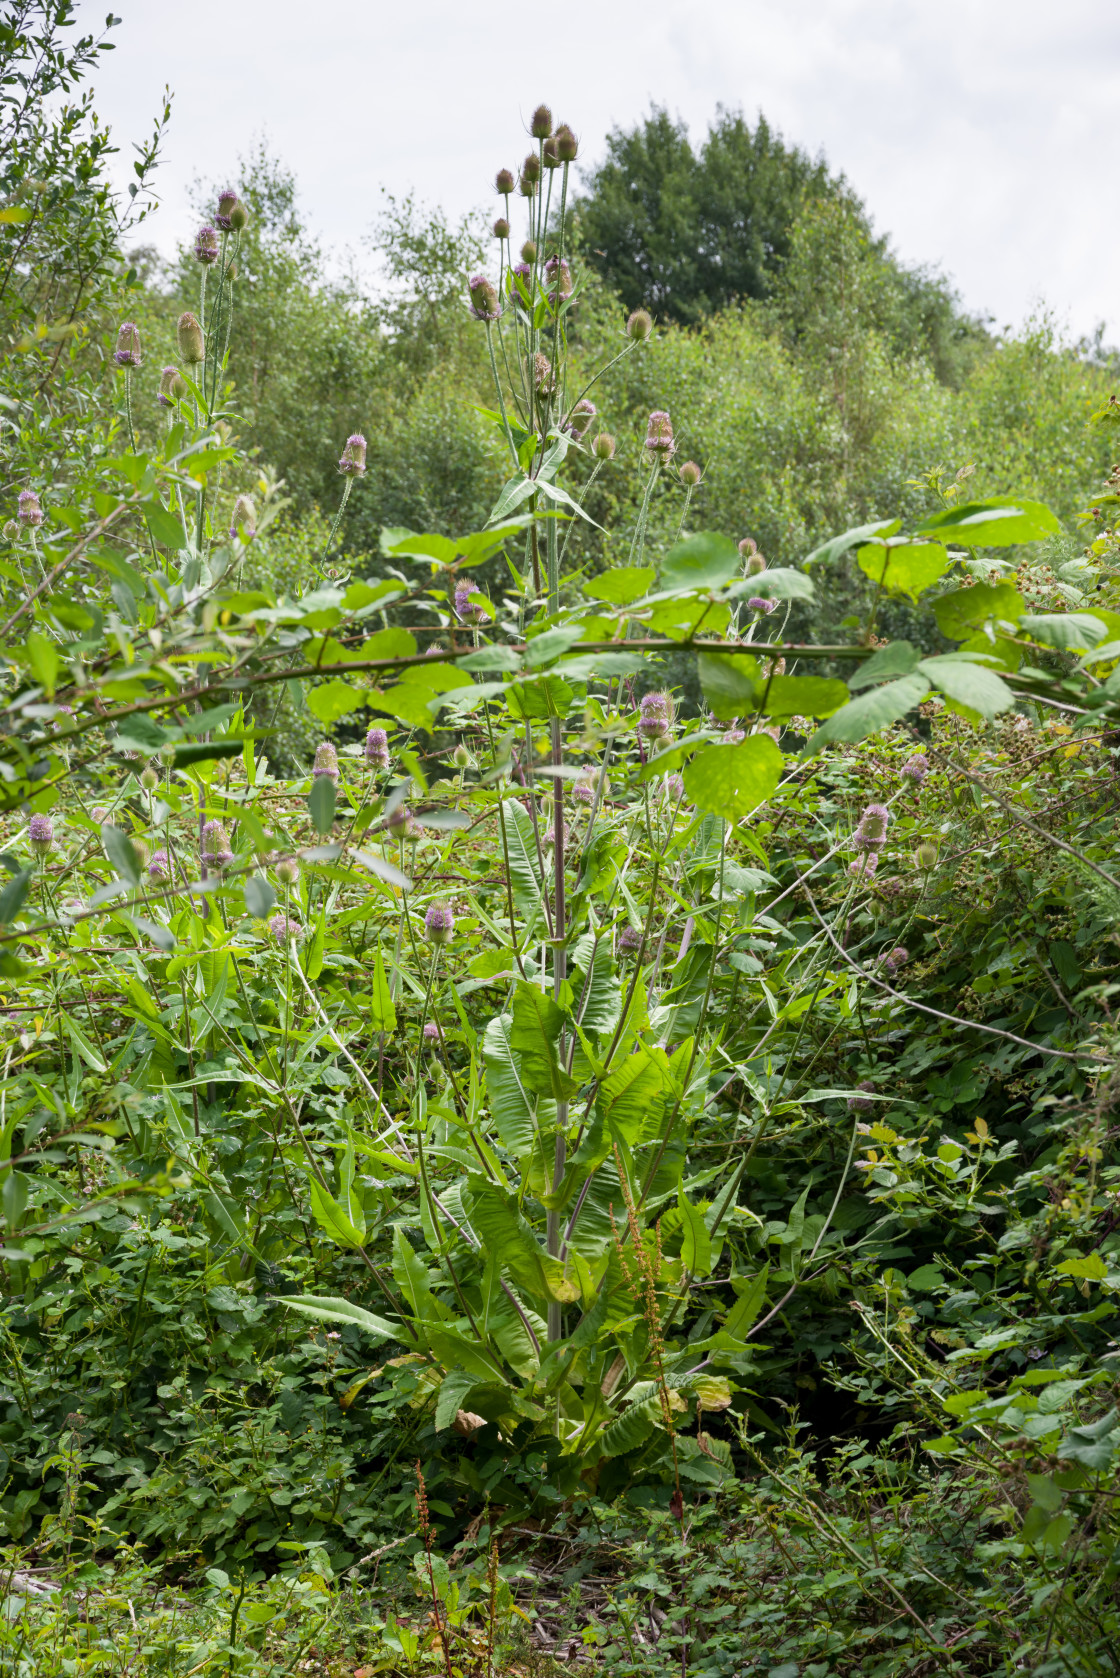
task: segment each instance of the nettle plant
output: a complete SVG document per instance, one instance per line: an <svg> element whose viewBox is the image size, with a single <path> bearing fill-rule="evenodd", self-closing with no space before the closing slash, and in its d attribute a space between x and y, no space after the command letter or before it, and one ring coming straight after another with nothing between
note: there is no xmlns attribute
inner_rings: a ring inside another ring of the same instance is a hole
<svg viewBox="0 0 1120 1678"><path fill-rule="evenodd" d="M330 553L367 450L357 432L342 449L342 499L313 592L278 599L258 573L267 519L246 496L225 375L243 208L230 191L198 238L200 307L184 315L157 393L169 421L162 450L124 453L67 506L26 485L4 559L5 730L0 761L7 826L0 971L16 1024L5 1045L5 1257L20 1287L43 1275L45 1242L123 1207L143 1223L167 1197L227 1252L231 1283L267 1262L310 1286L286 1305L404 1349L374 1374L433 1411L436 1430L498 1427L504 1440L546 1452L560 1488L621 1458L627 1471L710 1480L729 1450L702 1426L751 1370L751 1341L833 1240L828 1217L791 1207L780 1268L771 1274L742 1235L753 1215L738 1201L751 1149L730 1148L725 1167L690 1164L712 1103L736 1079L746 1092L741 1143L793 1108L757 1044L746 1068L728 1054L726 977L746 1008L766 1006L766 973L732 947L767 920L779 897L756 826L801 794L807 756L899 721L933 692L977 722L1031 697L1099 721L1117 697L1091 664L1120 654L1120 618L1104 610L1030 615L997 554L1055 533L1053 516L1029 501L951 504L907 534L894 519L846 533L795 568L771 569L750 540L683 529L702 471L676 462L672 416L655 410L636 451L644 488L627 564L590 579L565 570L567 536L595 477L624 461L591 398L600 373L576 387L566 333L581 287L568 233L568 177L577 141L541 106L521 172L499 172L498 278L470 277L467 303L487 338L510 477L481 533L384 532L381 576L353 579ZM849 891L804 947L785 1018L806 1017L830 976L851 900L866 887L890 814L871 806L858 827L825 831L822 862L853 849ZM872 584L868 619L852 645L803 645L784 638L791 604L813 597L813 568L852 553ZM271 699L287 691L325 733L308 774L285 779L267 759ZM873 636L879 600L892 592L932 604L938 627L959 649L932 657ZM658 482L679 485L682 535L668 552L648 553L647 510ZM691 718L658 681L660 656L693 651L706 705ZM130 438L142 356L136 328L123 325L117 351ZM697 1318L691 1291L727 1256L735 1303ZM640 309L620 328L618 356L643 353L654 324ZM843 987L901 985L892 968L844 975ZM337 1248L344 1292L315 1291ZM527 214L526 241L512 250L512 201Z"/></svg>

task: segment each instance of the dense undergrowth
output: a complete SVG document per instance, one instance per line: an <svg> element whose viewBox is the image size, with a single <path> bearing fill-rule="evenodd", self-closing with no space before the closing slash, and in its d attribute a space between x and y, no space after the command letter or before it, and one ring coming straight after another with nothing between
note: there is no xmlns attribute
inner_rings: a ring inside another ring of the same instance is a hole
<svg viewBox="0 0 1120 1678"><path fill-rule="evenodd" d="M1115 1315L1120 1229L1115 1041L1120 617L1116 472L1102 491L1113 414L1100 373L1036 334L982 352L958 389L886 343L871 298L789 325L827 237L857 263L861 225L842 196L806 209L773 294L687 331L623 309L580 265L572 135L543 108L505 207L527 217L527 247L503 234L490 276L461 274L453 234L393 235L398 271L428 279L387 325L279 260L269 235L292 210L282 181L220 196L196 244L192 305L116 264L126 229L99 175L105 147L87 117L45 116L68 6L15 7L5 63L26 76L1 215L7 254L4 442L11 506L0 565L5 672L0 807L2 1493L5 1675L547 1672L832 1674L1113 1672L1120 1620ZM308 344L330 319L370 440L298 343L307 427L281 460L284 403L250 375L269 319L298 300ZM341 420L335 501L324 510L313 432ZM111 395L96 347L122 287L133 318L113 326ZM78 78L99 50L87 41L64 60ZM426 360L445 331L442 384Z"/></svg>

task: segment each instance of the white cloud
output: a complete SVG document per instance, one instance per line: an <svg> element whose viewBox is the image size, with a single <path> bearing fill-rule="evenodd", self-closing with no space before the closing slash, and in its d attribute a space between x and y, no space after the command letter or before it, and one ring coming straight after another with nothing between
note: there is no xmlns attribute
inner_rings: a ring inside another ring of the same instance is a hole
<svg viewBox="0 0 1120 1678"><path fill-rule="evenodd" d="M314 225L327 243L356 245L376 214L382 185L461 211L483 202L497 166L516 163L526 146L523 120L540 97L581 133L585 156L598 156L610 126L630 124L657 100L702 133L718 102L766 114L786 135L844 170L904 259L942 265L972 307L1013 323L1043 300L1078 334L1106 320L1111 338L1120 337L1115 169L1108 139L1120 99L1120 8L1091 0L944 0L936 7L907 0L717 0L687 11L669 0L599 0L556 7L553 33L540 21L549 8L472 6L445 0L310 7L305 0L195 0L189 11L160 0L133 0L114 36L118 45L99 78L99 105L122 145L144 133L165 80L175 89L174 117L159 182L165 199L151 233L166 248L192 231L188 192L194 176L225 180L260 133L296 172ZM81 12L88 28L103 14L87 2Z"/></svg>

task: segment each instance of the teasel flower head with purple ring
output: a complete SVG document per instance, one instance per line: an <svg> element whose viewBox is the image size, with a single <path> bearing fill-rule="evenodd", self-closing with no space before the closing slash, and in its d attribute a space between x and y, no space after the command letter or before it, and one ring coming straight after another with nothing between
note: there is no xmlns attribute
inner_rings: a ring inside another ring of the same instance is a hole
<svg viewBox="0 0 1120 1678"><path fill-rule="evenodd" d="M124 322L119 326L116 347L113 356L114 364L120 368L128 368L139 367L142 363L141 339L138 327L132 322Z"/></svg>
<svg viewBox="0 0 1120 1678"><path fill-rule="evenodd" d="M875 1102L866 1098L874 1094L876 1086L870 1079L864 1079L856 1087L865 1095L852 1095L847 1098L847 1105L850 1112L870 1112L874 1110Z"/></svg>
<svg viewBox="0 0 1120 1678"><path fill-rule="evenodd" d="M672 773L665 778L664 786L666 795L672 803L677 804L685 801L685 787L683 776L678 773Z"/></svg>
<svg viewBox="0 0 1120 1678"><path fill-rule="evenodd" d="M483 616L482 597L471 582L458 583L454 591L453 604L455 613L462 623L477 623Z"/></svg>
<svg viewBox="0 0 1120 1678"><path fill-rule="evenodd" d="M238 195L234 189L226 188L219 193L217 210L215 221L218 228L224 231L230 231L232 226L232 217L235 206L239 203Z"/></svg>
<svg viewBox="0 0 1120 1678"><path fill-rule="evenodd" d="M358 432L349 436L344 446L338 465L339 473L349 477L359 477L365 474L367 443L365 437Z"/></svg>
<svg viewBox="0 0 1120 1678"><path fill-rule="evenodd" d="M890 819L890 813L886 806L875 802L867 804L863 812L853 840L855 848L866 851L879 851L884 844Z"/></svg>
<svg viewBox="0 0 1120 1678"><path fill-rule="evenodd" d="M328 779L337 786L339 779L337 752L335 747L330 741L323 741L317 746L312 770L312 779Z"/></svg>
<svg viewBox="0 0 1120 1678"><path fill-rule="evenodd" d="M750 597L747 602L748 609L755 611L763 615L768 615L776 609L778 603L776 600L760 597Z"/></svg>
<svg viewBox="0 0 1120 1678"><path fill-rule="evenodd" d="M256 532L255 520L256 512L252 498L247 494L239 494L235 501L231 517L229 532L231 539L240 536L242 541L248 542L255 538Z"/></svg>
<svg viewBox="0 0 1120 1678"><path fill-rule="evenodd" d="M425 1041L431 1043L439 1043L442 1039L442 1034L439 1025L435 1022L429 1021L424 1024L423 1031L423 1036Z"/></svg>
<svg viewBox="0 0 1120 1678"><path fill-rule="evenodd" d="M225 826L219 819L213 819L205 823L202 830L200 850L203 862L209 866L216 868L223 868L233 861L233 856Z"/></svg>
<svg viewBox="0 0 1120 1678"><path fill-rule="evenodd" d="M150 881L154 884L162 884L168 882L171 877L171 868L168 850L160 848L155 851L148 866L148 873Z"/></svg>
<svg viewBox="0 0 1120 1678"><path fill-rule="evenodd" d="M18 498L18 519L21 525L29 529L37 529L42 525L44 517L38 494L29 488L20 492Z"/></svg>
<svg viewBox="0 0 1120 1678"><path fill-rule="evenodd" d="M434 903L427 908L424 925L426 937L433 945L444 947L451 943L455 927L455 917L450 905Z"/></svg>
<svg viewBox="0 0 1120 1678"><path fill-rule="evenodd" d="M162 406L170 409L187 394L187 387L178 368L170 365L162 369L157 399Z"/></svg>
<svg viewBox="0 0 1120 1678"><path fill-rule="evenodd" d="M596 776L593 768L589 767L580 772L579 777L572 783L572 795L575 802L589 805L593 803L595 798L595 784Z"/></svg>
<svg viewBox="0 0 1120 1678"><path fill-rule="evenodd" d="M492 282L484 274L474 274L468 282L472 316L478 320L495 321L501 317L502 311L497 292Z"/></svg>
<svg viewBox="0 0 1120 1678"><path fill-rule="evenodd" d="M641 933L634 927L627 925L622 928L619 935L617 947L619 955L634 953L641 947L642 941Z"/></svg>
<svg viewBox="0 0 1120 1678"><path fill-rule="evenodd" d="M895 947L884 956L883 963L888 973L893 975L910 960L910 954L906 947L900 945Z"/></svg>
<svg viewBox="0 0 1120 1678"><path fill-rule="evenodd" d="M388 735L384 728L374 727L367 732L364 748L364 759L371 768L383 770L389 767Z"/></svg>
<svg viewBox="0 0 1120 1678"><path fill-rule="evenodd" d="M398 840L412 839L416 834L416 820L410 807L402 804L396 807L387 817L387 824L390 834Z"/></svg>
<svg viewBox="0 0 1120 1678"><path fill-rule="evenodd" d="M675 451L676 445L674 439L671 418L668 412L663 410L654 410L649 415L644 446L648 454L655 459L668 460Z"/></svg>
<svg viewBox="0 0 1120 1678"><path fill-rule="evenodd" d="M43 857L51 850L54 840L54 832L52 820L44 814L33 814L30 819L28 827L28 838L31 849L36 856Z"/></svg>
<svg viewBox="0 0 1120 1678"><path fill-rule="evenodd" d="M640 702L640 717L638 725L638 732L644 739L651 740L664 738L668 734L673 715L673 705L669 696L663 692L655 691L644 694Z"/></svg>
<svg viewBox="0 0 1120 1678"><path fill-rule="evenodd" d="M875 874L879 859L876 851L865 851L850 864L848 870L850 876L859 879L868 879Z"/></svg>
<svg viewBox="0 0 1120 1678"><path fill-rule="evenodd" d="M899 774L915 783L916 788L921 788L929 772L930 765L927 756L923 753L915 753L902 764Z"/></svg>
<svg viewBox="0 0 1120 1678"><path fill-rule="evenodd" d="M205 224L199 230L194 248L195 259L205 266L210 266L219 259L219 243L217 233L214 227L209 224Z"/></svg>
<svg viewBox="0 0 1120 1678"><path fill-rule="evenodd" d="M271 917L267 923L269 933L275 942L285 946L294 941L299 941L303 935L303 929L298 921L278 912Z"/></svg>
<svg viewBox="0 0 1120 1678"><path fill-rule="evenodd" d="M550 304L554 307L559 303L567 300L572 295L573 285L569 265L566 259L553 254L545 263L544 278Z"/></svg>
<svg viewBox="0 0 1120 1678"><path fill-rule="evenodd" d="M576 402L569 415L566 428L575 440L582 440L597 415L597 408L588 398L582 398Z"/></svg>

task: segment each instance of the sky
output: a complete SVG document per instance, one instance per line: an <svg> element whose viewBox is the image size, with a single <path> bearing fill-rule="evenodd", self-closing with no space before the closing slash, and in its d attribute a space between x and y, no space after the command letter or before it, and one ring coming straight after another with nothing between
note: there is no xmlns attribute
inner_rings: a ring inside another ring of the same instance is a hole
<svg viewBox="0 0 1120 1678"><path fill-rule="evenodd" d="M130 142L147 134L165 82L174 92L173 117L157 182L163 203L142 235L167 251L194 233L190 193L195 178L237 184L237 161L262 140L295 172L311 227L329 249L360 251L386 190L443 206L454 218L478 206L496 212L490 184L499 165L515 167L526 148L527 115L542 98L580 134L582 160L598 160L612 126L630 127L656 102L684 120L699 141L719 104L766 117L783 135L844 172L903 261L939 267L954 281L967 307L1013 329L1042 306L1075 338L1104 326L1106 342L1120 342L1120 228L1116 114L1120 106L1120 5L1110 0L773 0L624 0L570 0L556 8L425 0L330 4L308 0L116 0L123 21L110 37L118 44L97 76L97 107L122 148L121 179L126 179ZM105 7L80 0L79 19L86 29L101 23Z"/></svg>

